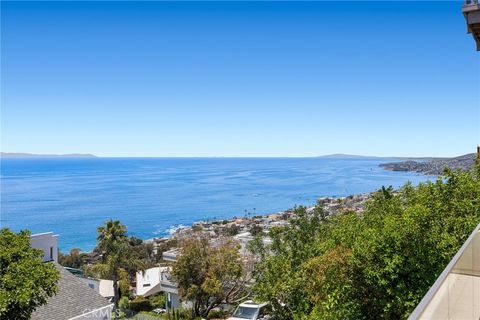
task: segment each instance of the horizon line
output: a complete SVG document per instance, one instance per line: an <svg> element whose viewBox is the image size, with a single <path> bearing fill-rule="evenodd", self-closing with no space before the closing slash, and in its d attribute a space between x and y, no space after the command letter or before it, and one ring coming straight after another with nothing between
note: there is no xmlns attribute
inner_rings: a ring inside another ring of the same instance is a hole
<svg viewBox="0 0 480 320"><path fill-rule="evenodd" d="M355 158L399 158L408 159L406 158L414 159L437 158L453 158L475 152L464 153L452 156L431 156L433 155L425 156L382 155L367 155L361 154L339 153L312 155L289 155L291 156L277 155L265 156L267 155L249 156L236 155L222 156L207 155L201 156L190 155L186 156L177 156L167 155L163 156L147 155L143 156L121 155L100 155L85 153L77 153L57 154L53 153L43 154L20 152L2 152L0 154L0 158L73 158L77 159L82 158L86 159L91 158L153 158L169 158L173 159L188 158L196 159L203 158L247 158L310 158L335 157L342 158L340 157L348 158L346 157Z"/></svg>

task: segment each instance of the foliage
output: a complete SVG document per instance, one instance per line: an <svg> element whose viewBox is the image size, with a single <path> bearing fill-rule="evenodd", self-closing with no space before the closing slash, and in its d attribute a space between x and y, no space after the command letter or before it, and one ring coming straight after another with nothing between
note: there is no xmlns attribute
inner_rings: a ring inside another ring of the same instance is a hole
<svg viewBox="0 0 480 320"><path fill-rule="evenodd" d="M446 171L444 176L433 182L423 183L416 187L407 184L397 192L390 188L383 188L372 197L362 215L346 212L327 218L319 203L311 215L302 207L296 209L296 216L288 227L275 228L271 230L272 244L267 247L260 242L253 243L249 248L264 259L257 259L254 275L255 281L253 287L258 299L271 302L275 319L404 319L409 315L475 227L480 221L480 168L467 173Z"/></svg>
<svg viewBox="0 0 480 320"><path fill-rule="evenodd" d="M264 232L262 227L256 224L250 228L249 232L254 236L263 235Z"/></svg>
<svg viewBox="0 0 480 320"><path fill-rule="evenodd" d="M126 296L122 296L119 300L119 308L123 310L128 310L129 308L129 304L130 302L128 297Z"/></svg>
<svg viewBox="0 0 480 320"><path fill-rule="evenodd" d="M98 227L97 247L102 253L102 262L94 264L86 268L86 272L96 276L113 280L114 294L114 302L116 310L118 308L119 294L119 286L123 293L128 292L129 284L129 270L135 270L139 269L143 270L145 265L131 245L126 235L127 229L120 221L113 221L111 220L106 222L105 226Z"/></svg>
<svg viewBox="0 0 480 320"><path fill-rule="evenodd" d="M85 266L87 256L85 253L81 253L81 249L78 248L74 248L70 250L69 254L65 254L59 253L59 259L58 257L59 262L62 266L74 268L81 268L84 264Z"/></svg>
<svg viewBox="0 0 480 320"><path fill-rule="evenodd" d="M199 316L206 317L210 311L222 303L233 303L239 299L244 297L246 290L246 280L243 265L238 250L238 245L231 240L225 239L221 240L213 246L206 238L201 237L195 238L185 239L181 246L181 253L173 267L172 274L179 287L179 291L182 299L191 301L193 305L193 316Z"/></svg>
<svg viewBox="0 0 480 320"><path fill-rule="evenodd" d="M0 318L5 319L29 319L36 307L43 305L47 302L47 299L55 294L57 290L57 282L60 274L53 263L45 263L42 261L43 251L30 247L30 233L27 231L22 231L18 233L14 233L6 228L0 229Z"/></svg>
<svg viewBox="0 0 480 320"><path fill-rule="evenodd" d="M226 318L224 317L228 314L225 310L217 309L212 309L214 310L210 310L210 312L208 314L207 319L213 319Z"/></svg>
<svg viewBox="0 0 480 320"><path fill-rule="evenodd" d="M114 221L110 219L110 220L106 222L104 226L98 227L97 232L97 248L101 251L105 258L110 251L114 250L116 245L119 243L123 243L128 240L126 235L127 231L126 226L122 224L118 219Z"/></svg>
<svg viewBox="0 0 480 320"><path fill-rule="evenodd" d="M149 297L150 304L151 304L153 308L165 308L166 304L166 298L164 293L162 293L152 296Z"/></svg>
<svg viewBox="0 0 480 320"><path fill-rule="evenodd" d="M163 317L166 320L188 320L197 319L193 317L192 316L192 311L188 309L173 309L166 313Z"/></svg>
<svg viewBox="0 0 480 320"><path fill-rule="evenodd" d="M130 301L129 305L129 309L133 311L148 311L152 310L152 306L149 299L142 296L138 296L134 298L134 299Z"/></svg>
<svg viewBox="0 0 480 320"><path fill-rule="evenodd" d="M223 230L223 235L228 236L234 236L238 234L240 230L240 228L235 224L231 224L230 226L226 226Z"/></svg>

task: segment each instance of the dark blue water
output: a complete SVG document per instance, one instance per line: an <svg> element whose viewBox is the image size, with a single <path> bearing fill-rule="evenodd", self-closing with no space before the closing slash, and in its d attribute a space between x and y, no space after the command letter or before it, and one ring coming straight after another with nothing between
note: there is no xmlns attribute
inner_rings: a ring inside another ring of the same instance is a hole
<svg viewBox="0 0 480 320"><path fill-rule="evenodd" d="M84 250L90 250L95 246L96 228L108 219L120 219L128 228L130 234L144 239L168 234L169 230L180 225L188 225L197 220L228 218L245 215L245 210L254 214L265 214L287 209L300 204L308 205L314 203L318 197L327 196L334 197L373 191L384 185L400 186L409 180L415 184L428 178L414 173L384 171L377 165L390 159L272 158L91 158L85 159L1 159L1 226L17 230L28 228L34 233L52 231L60 235L59 244L63 251L77 246Z"/></svg>

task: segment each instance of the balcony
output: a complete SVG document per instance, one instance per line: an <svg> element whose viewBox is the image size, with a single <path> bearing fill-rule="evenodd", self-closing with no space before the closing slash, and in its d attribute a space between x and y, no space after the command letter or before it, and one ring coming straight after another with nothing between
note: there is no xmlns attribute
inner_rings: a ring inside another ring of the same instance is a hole
<svg viewBox="0 0 480 320"><path fill-rule="evenodd" d="M176 283L173 280L169 270L166 270L161 272L160 277L160 290L169 293L178 294L178 287Z"/></svg>
<svg viewBox="0 0 480 320"><path fill-rule="evenodd" d="M426 319L452 319L475 320L480 319L480 224L479 224L442 273L427 293L409 318L409 320Z"/></svg>
<svg viewBox="0 0 480 320"><path fill-rule="evenodd" d="M477 51L480 51L480 4L479 0L466 0L462 8L462 11L466 20L467 26L467 32L472 34L477 46Z"/></svg>
<svg viewBox="0 0 480 320"><path fill-rule="evenodd" d="M177 257L179 254L179 253L178 249L171 249L173 250L166 251L162 253L162 256L163 260L172 262L176 262L177 258Z"/></svg>

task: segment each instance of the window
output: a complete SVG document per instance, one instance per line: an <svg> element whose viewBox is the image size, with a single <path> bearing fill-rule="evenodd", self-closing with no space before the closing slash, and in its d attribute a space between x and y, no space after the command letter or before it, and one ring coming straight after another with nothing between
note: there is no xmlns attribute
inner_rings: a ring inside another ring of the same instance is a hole
<svg viewBox="0 0 480 320"><path fill-rule="evenodd" d="M146 283L148 284L143 284L143 287L149 287L150 285L150 283Z"/></svg>
<svg viewBox="0 0 480 320"><path fill-rule="evenodd" d="M50 247L50 260L53 260L53 247Z"/></svg>
<svg viewBox="0 0 480 320"><path fill-rule="evenodd" d="M236 310L233 316L238 318L247 319L254 319L257 312L257 308L255 307L251 307L239 306Z"/></svg>

